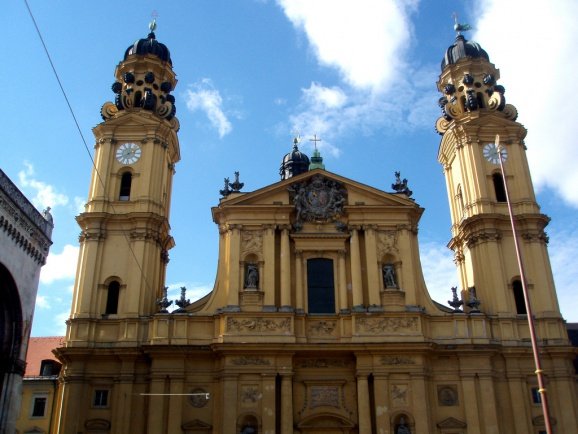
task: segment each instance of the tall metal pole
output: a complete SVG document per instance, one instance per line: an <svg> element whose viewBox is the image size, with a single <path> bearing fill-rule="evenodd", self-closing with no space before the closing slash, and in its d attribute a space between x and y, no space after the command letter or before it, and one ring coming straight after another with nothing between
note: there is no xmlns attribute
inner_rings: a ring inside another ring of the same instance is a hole
<svg viewBox="0 0 578 434"><path fill-rule="evenodd" d="M527 316L535 367L535 372L539 387L538 391L541 398L541 405L547 434L553 434L550 419L548 402L541 364L535 329L534 319L527 287L523 263L521 253L518 242L517 232L508 190L502 153L499 142L499 135L496 135L496 145L504 187L511 225L512 231L522 287Z"/></svg>

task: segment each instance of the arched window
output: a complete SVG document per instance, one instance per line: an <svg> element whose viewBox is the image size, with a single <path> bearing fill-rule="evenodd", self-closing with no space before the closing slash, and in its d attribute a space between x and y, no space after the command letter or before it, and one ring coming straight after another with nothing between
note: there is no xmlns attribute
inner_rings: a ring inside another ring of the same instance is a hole
<svg viewBox="0 0 578 434"><path fill-rule="evenodd" d="M107 299L106 303L105 314L116 314L118 310L119 292L120 288L120 284L116 281L112 281L108 286L107 293Z"/></svg>
<svg viewBox="0 0 578 434"><path fill-rule="evenodd" d="M502 176L500 173L493 173L492 178L493 182L495 191L496 199L499 202L505 202L507 201L505 188Z"/></svg>
<svg viewBox="0 0 578 434"><path fill-rule="evenodd" d="M514 280L512 283L512 287L516 308L516 314L527 314L524 297L522 284L520 280Z"/></svg>
<svg viewBox="0 0 578 434"><path fill-rule="evenodd" d="M120 189L119 200L124 201L128 201L130 198L132 179L132 174L129 172L125 172L122 176Z"/></svg>
<svg viewBox="0 0 578 434"><path fill-rule="evenodd" d="M315 258L307 260L307 280L308 302L308 312L322 314L335 314L335 295L334 286L333 259Z"/></svg>
<svg viewBox="0 0 578 434"><path fill-rule="evenodd" d="M464 203L462 190L461 185L458 185L456 192L456 199L459 207L459 211L463 216L464 210Z"/></svg>

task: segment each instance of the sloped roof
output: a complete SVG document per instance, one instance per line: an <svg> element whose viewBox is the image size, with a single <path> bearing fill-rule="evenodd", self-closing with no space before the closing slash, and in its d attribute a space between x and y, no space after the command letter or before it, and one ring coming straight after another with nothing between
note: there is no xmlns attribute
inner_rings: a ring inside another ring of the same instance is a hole
<svg viewBox="0 0 578 434"><path fill-rule="evenodd" d="M49 337L30 337L26 359L27 366L25 372L25 377L34 377L40 375L41 363L44 360L53 360L59 363L55 356L53 355L52 350L56 348L64 345L65 336L53 336Z"/></svg>

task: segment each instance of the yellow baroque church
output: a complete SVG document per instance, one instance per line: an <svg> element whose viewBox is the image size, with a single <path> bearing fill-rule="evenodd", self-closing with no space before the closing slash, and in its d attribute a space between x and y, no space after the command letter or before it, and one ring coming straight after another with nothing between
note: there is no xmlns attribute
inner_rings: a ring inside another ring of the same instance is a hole
<svg viewBox="0 0 578 434"><path fill-rule="evenodd" d="M215 285L211 293L192 304L182 296L177 310L169 313L164 289L168 252L175 243L170 235L169 216L174 169L180 158L174 90L176 82L169 51L152 33L128 47L115 72L115 100L102 106L103 122L95 127L95 162L85 211L76 218L81 229L80 250L72 307L64 345L55 351L62 364L52 429L57 434L340 434L546 434L537 380L505 189L509 192L527 270L527 285L536 323L553 429L558 434L578 433L578 408L574 358L556 297L544 229L548 221L536 202L524 146L525 128L516 121L517 110L505 101L498 70L480 46L459 35L444 55L439 82L441 116L435 127L441 136L438 158L445 174L452 223L450 244L461 279L449 309L429 297L420 264L417 229L423 211L399 175L393 192L385 192L325 170L319 152L310 159L295 146L282 160L280 182L246 193L237 179L226 185L212 215L219 232L219 261ZM504 185L499 167L486 159L498 134L507 156L508 185Z"/></svg>

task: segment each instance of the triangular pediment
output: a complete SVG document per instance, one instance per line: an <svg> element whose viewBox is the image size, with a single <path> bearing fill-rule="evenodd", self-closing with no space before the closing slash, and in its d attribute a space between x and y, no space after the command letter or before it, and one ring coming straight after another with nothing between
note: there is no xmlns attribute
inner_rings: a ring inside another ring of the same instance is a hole
<svg viewBox="0 0 578 434"><path fill-rule="evenodd" d="M450 417L445 419L437 424L437 427L442 429L445 428L466 428L467 424L466 423L452 417Z"/></svg>
<svg viewBox="0 0 578 434"><path fill-rule="evenodd" d="M347 191L347 206L351 206L355 205L362 206L401 206L416 207L415 202L404 195L393 193L389 193L367 185L360 183L339 175L320 169L316 169L299 175L267 186L249 193L233 193L229 197L222 199L219 207L246 206L257 206L291 205L289 190L293 185L311 182L314 177L319 176L340 183Z"/></svg>

